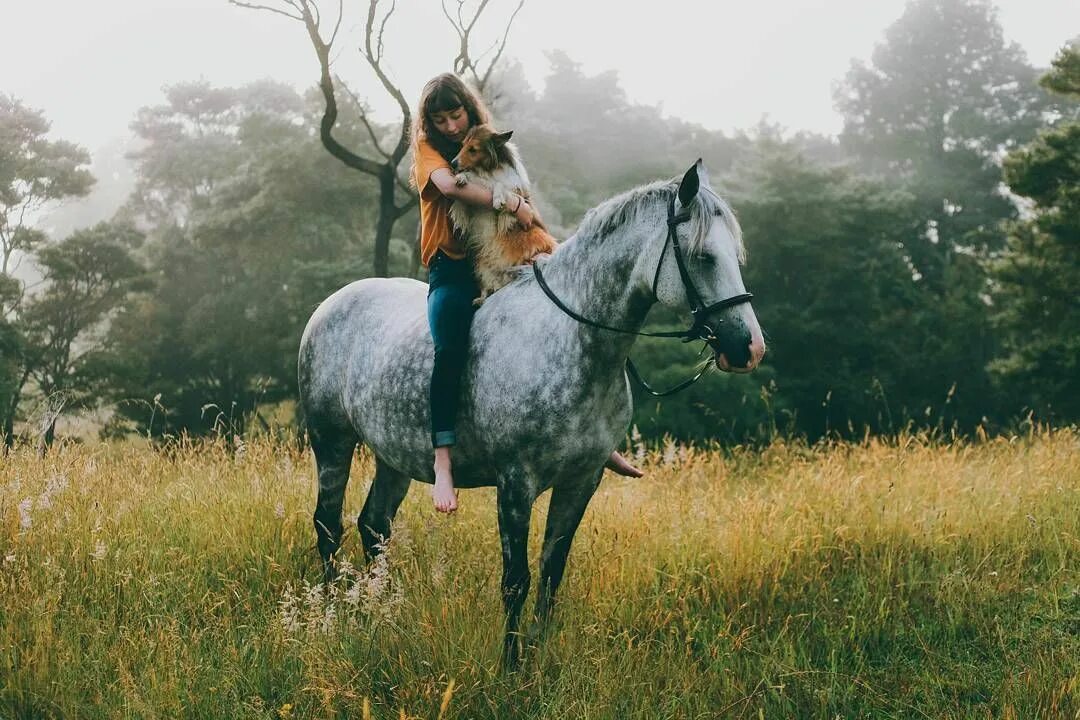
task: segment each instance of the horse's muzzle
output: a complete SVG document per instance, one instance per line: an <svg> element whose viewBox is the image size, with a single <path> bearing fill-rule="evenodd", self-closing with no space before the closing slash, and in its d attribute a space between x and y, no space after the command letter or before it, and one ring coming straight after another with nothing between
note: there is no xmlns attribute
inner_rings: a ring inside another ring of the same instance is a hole
<svg viewBox="0 0 1080 720"><path fill-rule="evenodd" d="M725 372L744 373L750 372L757 367L764 355L765 345L760 333L753 333L740 321L722 323L714 334L714 339L709 343L714 353L714 361L717 367Z"/></svg>

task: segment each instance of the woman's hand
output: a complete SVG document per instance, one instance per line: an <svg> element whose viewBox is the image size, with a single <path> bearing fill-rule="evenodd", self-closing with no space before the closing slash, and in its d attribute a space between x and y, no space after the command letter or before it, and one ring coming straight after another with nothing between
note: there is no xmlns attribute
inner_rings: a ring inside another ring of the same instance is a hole
<svg viewBox="0 0 1080 720"><path fill-rule="evenodd" d="M519 204L514 212L515 217L525 230L530 229L537 216L529 203L518 195L520 200Z"/></svg>

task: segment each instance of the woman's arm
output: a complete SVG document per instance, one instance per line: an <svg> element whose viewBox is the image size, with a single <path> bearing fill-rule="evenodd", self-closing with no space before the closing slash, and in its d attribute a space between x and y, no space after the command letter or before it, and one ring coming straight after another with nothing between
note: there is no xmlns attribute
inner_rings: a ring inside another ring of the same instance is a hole
<svg viewBox="0 0 1080 720"><path fill-rule="evenodd" d="M430 176L430 180L445 197L455 200L459 200L474 206L492 208L493 194L490 189L475 183L468 183L460 186L456 184L455 175L448 168L440 168L433 171ZM525 229L529 229L534 221L534 213L530 205L520 195L512 194L506 204L506 210L513 213Z"/></svg>

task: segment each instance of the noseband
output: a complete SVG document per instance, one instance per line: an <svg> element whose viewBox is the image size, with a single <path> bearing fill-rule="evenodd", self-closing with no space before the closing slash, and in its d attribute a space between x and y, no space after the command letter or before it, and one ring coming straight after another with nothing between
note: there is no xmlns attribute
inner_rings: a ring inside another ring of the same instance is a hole
<svg viewBox="0 0 1080 720"><path fill-rule="evenodd" d="M674 211L675 193L668 202L667 235L656 269L652 286L652 295L659 301L656 291L667 248L671 244L690 308L692 323L685 331L643 332L613 327L587 319L566 306L553 292L544 279L538 263L532 263L534 274L540 287L558 308L577 321L598 328L620 333L654 337L679 338L685 343L700 339L706 342L716 354L720 353L717 331L724 319L718 318L710 325L706 318L710 313L749 302L753 296L750 292L739 294L706 306L688 272L685 258L677 236L677 227L691 219L691 212L685 207L677 216ZM631 376L651 395L661 397L673 394L693 384L705 373L707 365L693 377L665 391L656 391L643 380L631 360L627 358L626 366Z"/></svg>

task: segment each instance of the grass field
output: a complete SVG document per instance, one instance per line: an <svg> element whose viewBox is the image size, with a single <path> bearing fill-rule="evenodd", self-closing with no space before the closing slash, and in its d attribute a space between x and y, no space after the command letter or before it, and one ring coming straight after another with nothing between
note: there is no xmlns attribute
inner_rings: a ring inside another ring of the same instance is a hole
<svg viewBox="0 0 1080 720"><path fill-rule="evenodd" d="M503 618L498 588L501 564L492 490L463 491L460 512L449 520L434 513L426 486L416 485L403 505L385 563L364 567L355 526L348 527L343 555L357 566L327 592L312 586L320 573L310 519L315 495L311 457L288 446L261 440L234 448L222 442L165 453L131 445L67 446L41 461L28 449L0 461L0 718L790 718L1080 718L1080 432L1044 430L1019 438L947 443L916 437L814 446L777 442L762 451L663 448L647 453L645 480L606 477L578 532L551 634L515 675L498 672ZM359 454L346 504L350 524L360 509L373 464L369 455ZM536 506L530 547L534 584L547 495Z"/></svg>

